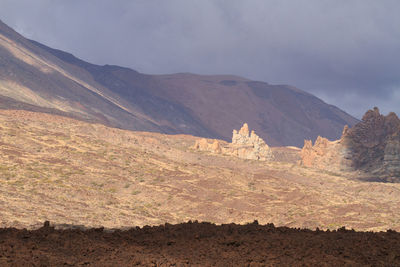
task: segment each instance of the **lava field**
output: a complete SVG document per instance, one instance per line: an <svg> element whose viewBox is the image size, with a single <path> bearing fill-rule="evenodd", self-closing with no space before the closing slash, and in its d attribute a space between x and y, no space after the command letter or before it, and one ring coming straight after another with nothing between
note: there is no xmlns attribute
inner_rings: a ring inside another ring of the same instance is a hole
<svg viewBox="0 0 400 267"><path fill-rule="evenodd" d="M171 266L364 266L400 266L400 233L390 230L383 232L358 232L342 228L332 231L297 229L282 227L276 227L272 224L260 225L256 222L244 225L228 224L220 225L190 221L184 224L139 227L121 230L117 229L112 230L102 228L84 229L83 227L61 228L45 222L44 226L36 230L5 228L0 229L0 266Z"/></svg>

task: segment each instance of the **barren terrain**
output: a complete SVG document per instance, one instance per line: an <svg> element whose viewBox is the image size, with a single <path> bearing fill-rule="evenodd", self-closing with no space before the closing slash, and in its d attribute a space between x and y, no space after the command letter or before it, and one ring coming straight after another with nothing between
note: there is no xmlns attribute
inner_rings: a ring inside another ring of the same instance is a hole
<svg viewBox="0 0 400 267"><path fill-rule="evenodd" d="M363 266L400 266L400 233L392 231L375 233L369 232L356 232L343 229L331 232L292 229L284 227L277 228L270 224L263 226L253 223L246 225L229 224L220 226L208 223L189 222L185 224L173 225L167 224L154 227L133 228L126 231L109 232L100 228L83 231L77 229L57 230L48 225L37 230L32 231L12 229L0 229L0 266L165 266Z"/></svg>
<svg viewBox="0 0 400 267"><path fill-rule="evenodd" d="M400 230L400 184L368 183L349 179L345 174L326 172L298 166L290 156L291 162L262 162L200 152L190 149L197 137L126 131L53 115L23 111L0 110L0 227L35 228L41 226L43 221L48 220L58 227L66 227L70 224L97 227L115 228L185 222L189 220L209 221L216 223L246 223L257 219L260 224L273 223L278 226L329 229L341 227L375 231L389 229ZM275 149L283 160L285 149Z"/></svg>

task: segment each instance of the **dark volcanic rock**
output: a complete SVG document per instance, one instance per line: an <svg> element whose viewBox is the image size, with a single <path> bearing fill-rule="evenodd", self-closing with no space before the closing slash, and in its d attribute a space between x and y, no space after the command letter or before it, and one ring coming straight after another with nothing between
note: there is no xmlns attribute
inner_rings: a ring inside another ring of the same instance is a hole
<svg viewBox="0 0 400 267"><path fill-rule="evenodd" d="M393 231L375 233L371 232L357 232L342 228L331 232L294 229L283 227L276 228L273 224L259 225L256 221L252 224L242 225L229 224L219 226L209 223L189 223L174 225L167 224L154 227L133 228L129 230L109 232L102 228L83 230L76 229L64 230L56 230L52 227L46 227L33 231L10 229L0 229L0 266L78 266L82 265L97 266L400 266L400 234Z"/></svg>

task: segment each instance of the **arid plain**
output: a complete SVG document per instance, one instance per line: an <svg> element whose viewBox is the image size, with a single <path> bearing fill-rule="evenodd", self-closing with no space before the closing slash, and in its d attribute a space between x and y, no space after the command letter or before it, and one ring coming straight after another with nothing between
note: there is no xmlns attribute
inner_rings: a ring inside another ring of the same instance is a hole
<svg viewBox="0 0 400 267"><path fill-rule="evenodd" d="M343 226L365 231L400 230L400 184L392 183L364 182L351 178L351 173L336 173L301 167L292 157L285 158L286 148L273 148L276 160L269 163L197 151L192 148L198 137L183 135L170 135L122 130L48 114L14 110L0 110L0 184L0 227L37 228L43 225L43 221L48 220L58 228L74 226L117 228L185 222L189 220L208 221L219 224L228 223L247 223L257 219L260 224L273 223L277 226L329 229L336 229Z"/></svg>

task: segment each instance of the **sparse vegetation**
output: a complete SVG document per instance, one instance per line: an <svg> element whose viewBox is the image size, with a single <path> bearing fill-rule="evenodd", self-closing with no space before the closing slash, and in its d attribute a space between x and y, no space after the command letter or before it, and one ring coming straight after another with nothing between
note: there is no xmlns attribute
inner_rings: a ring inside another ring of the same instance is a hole
<svg viewBox="0 0 400 267"><path fill-rule="evenodd" d="M130 193L133 195L137 195L141 193L142 192L138 190L134 190Z"/></svg>
<svg viewBox="0 0 400 267"><path fill-rule="evenodd" d="M0 135L2 152L0 156L0 201L7 211L1 214L3 226L22 225L27 228L41 218L65 224L66 216L76 224L95 225L101 224L107 227L117 227L126 220L135 225L151 224L166 221L173 223L189 219L211 220L217 223L235 222L243 223L257 219L261 223L273 222L277 225L289 225L295 227L328 227L332 229L343 225L360 230L380 230L388 227L400 230L400 184L374 184L373 188L366 183L350 181L336 173L322 172L289 163L247 161L226 156L220 156L188 150L196 138L188 136L173 136L150 133L135 133L74 121L62 117L63 125L56 116L29 113L21 124L17 115L8 116L6 111L0 109ZM8 135L11 129L15 130L18 138ZM13 123L4 124L5 120L12 120ZM126 140L138 140L136 144ZM125 218L116 221L115 216ZM116 143L115 139L127 141ZM151 138L151 142L147 143L147 138ZM31 216L28 210L34 211Z"/></svg>
<svg viewBox="0 0 400 267"><path fill-rule="evenodd" d="M255 188L255 183L253 182L249 182L248 185L248 189L252 191L253 191L257 188Z"/></svg>
<svg viewBox="0 0 400 267"><path fill-rule="evenodd" d="M117 191L117 189L115 188L112 188L108 189L108 192L112 193L116 193Z"/></svg>

